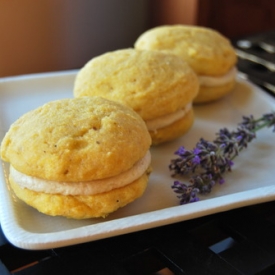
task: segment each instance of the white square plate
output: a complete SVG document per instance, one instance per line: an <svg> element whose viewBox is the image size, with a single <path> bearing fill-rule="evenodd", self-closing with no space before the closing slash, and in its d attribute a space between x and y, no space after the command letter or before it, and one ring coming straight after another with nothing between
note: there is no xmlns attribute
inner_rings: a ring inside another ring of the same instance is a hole
<svg viewBox="0 0 275 275"><path fill-rule="evenodd" d="M16 198L10 189L7 178L8 170L8 164L4 162L0 170L0 213L1 225L5 235L11 243L18 247L28 249L47 249L91 241L155 227L190 219L253 204L274 200L275 196L274 164L275 154L275 133L270 129L265 129L257 133L257 137L234 161L233 171L225 175L226 182L222 185L216 185L210 194L200 197L200 201L180 207L178 198L171 188L174 180L168 168L171 159L175 158L174 152L181 146L192 149L201 136L212 141L219 129L224 127L235 129L238 123L242 121L242 116L253 114L256 118L275 109L275 100L270 96L253 85L240 79L238 84L231 94L216 102L195 107L195 122L191 130L184 136L172 142L151 149L153 169L146 192L142 197L131 204L115 212L105 219L72 220L61 217L50 217L38 212ZM67 71L63 72L50 73L4 78L0 79L0 141L12 122L26 112L52 100L73 97L72 92L76 71Z"/></svg>

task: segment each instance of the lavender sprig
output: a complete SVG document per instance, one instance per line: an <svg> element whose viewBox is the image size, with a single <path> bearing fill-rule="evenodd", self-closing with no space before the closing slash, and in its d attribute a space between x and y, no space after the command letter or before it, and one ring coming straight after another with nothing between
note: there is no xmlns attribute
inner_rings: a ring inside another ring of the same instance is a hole
<svg viewBox="0 0 275 275"><path fill-rule="evenodd" d="M192 175L189 184L178 181L174 181L172 188L180 200L180 204L184 204L199 201L197 194L201 193L202 194L210 193L213 186L217 183L224 183L223 173L232 171L233 160L252 140L256 138L256 132L266 127L272 127L275 133L275 112L271 112L257 119L252 116L244 116L242 122L240 123L235 131L230 131L226 128L221 129L216 135L216 139L212 142L206 140L201 138L193 150L187 150L183 147L180 147L175 153L179 157L170 161L169 169L173 172L172 177L179 175L183 176Z"/></svg>

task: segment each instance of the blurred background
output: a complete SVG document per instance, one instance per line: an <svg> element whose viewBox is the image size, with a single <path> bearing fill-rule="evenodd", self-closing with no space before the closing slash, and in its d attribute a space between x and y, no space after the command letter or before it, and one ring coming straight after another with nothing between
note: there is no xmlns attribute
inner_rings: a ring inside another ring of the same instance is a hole
<svg viewBox="0 0 275 275"><path fill-rule="evenodd" d="M268 0L142 0L135 1L125 0L43 0L36 1L29 0L0 0L0 77L42 72L76 69L81 67L90 59L105 52L123 48L132 47L138 36L144 31L157 25L172 24L180 24L199 25L213 28L219 31L230 39L234 39L249 34L275 29L275 2Z"/></svg>

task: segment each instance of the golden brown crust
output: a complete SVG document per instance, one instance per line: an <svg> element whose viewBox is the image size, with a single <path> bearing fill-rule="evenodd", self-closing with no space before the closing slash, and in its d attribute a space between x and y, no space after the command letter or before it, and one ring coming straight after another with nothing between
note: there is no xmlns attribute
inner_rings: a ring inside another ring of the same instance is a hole
<svg viewBox="0 0 275 275"><path fill-rule="evenodd" d="M231 82L221 86L211 87L202 86L200 87L200 91L198 95L194 100L194 104L206 103L217 100L226 95L232 91L236 83L235 79L234 81L231 81Z"/></svg>
<svg viewBox="0 0 275 275"><path fill-rule="evenodd" d="M186 114L183 118L166 127L159 129L155 131L149 131L152 138L152 144L154 145L158 145L162 143L170 141L179 137L186 133L191 127L193 125L194 119L194 112L192 107Z"/></svg>
<svg viewBox="0 0 275 275"><path fill-rule="evenodd" d="M50 102L22 116L11 126L1 145L1 157L6 161L10 162L15 169L27 175L50 180L72 182L85 181L110 177L118 174L129 169L147 153L151 143L151 139L144 122L134 111L127 107L111 101L97 97L66 99Z"/></svg>
<svg viewBox="0 0 275 275"><path fill-rule="evenodd" d="M16 196L29 205L35 208L42 213L53 216L62 216L75 219L83 219L101 217L105 217L109 214L133 201L141 196L144 192L147 186L150 169L140 178L124 187L118 188L108 192L95 195L85 196L77 196L54 194L40 193L24 188L22 188L10 177L10 184Z"/></svg>
<svg viewBox="0 0 275 275"><path fill-rule="evenodd" d="M185 25L169 25L165 26L162 26L151 29L143 33L135 42L135 48L141 50L155 50L169 53L173 53L184 59L198 75L219 76L226 74L230 69L234 67L237 61L237 57L234 49L229 40L221 34L214 30L209 28Z"/></svg>
<svg viewBox="0 0 275 275"><path fill-rule="evenodd" d="M197 77L191 68L180 58L170 54L165 54L155 51L138 51L134 49L123 49L103 54L95 58L90 61L81 69L77 75L74 88L74 97L92 96L96 95L120 102L131 107L145 120L155 119L161 116L173 113L177 111L192 101L198 92L199 85Z"/></svg>

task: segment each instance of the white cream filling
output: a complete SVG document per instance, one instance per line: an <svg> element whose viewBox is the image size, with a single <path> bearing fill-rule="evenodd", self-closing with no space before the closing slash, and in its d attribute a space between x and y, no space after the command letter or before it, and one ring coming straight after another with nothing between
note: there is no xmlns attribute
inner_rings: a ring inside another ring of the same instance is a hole
<svg viewBox="0 0 275 275"><path fill-rule="evenodd" d="M145 121L145 122L149 131L154 131L158 129L163 128L169 125L170 125L176 121L179 120L184 117L187 112L192 108L192 103L187 104L184 108L177 111L171 114L166 115L155 119Z"/></svg>
<svg viewBox="0 0 275 275"><path fill-rule="evenodd" d="M199 75L198 78L201 86L214 87L220 86L229 83L235 79L237 74L237 68L235 67L233 67L229 72L224 75L218 77L214 77L202 75Z"/></svg>
<svg viewBox="0 0 275 275"><path fill-rule="evenodd" d="M145 172L149 166L151 162L151 155L149 150L144 157L140 160L130 169L116 176L108 178L84 182L61 182L45 180L40 178L29 176L18 171L11 166L10 169L10 174L14 181L22 187L38 192L42 192L51 194L74 195L92 195L110 191L116 188L123 187L141 177Z"/></svg>

